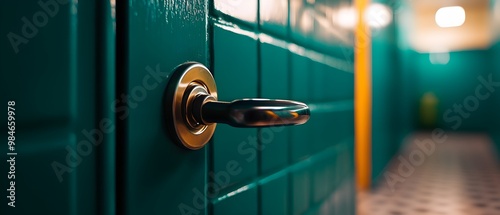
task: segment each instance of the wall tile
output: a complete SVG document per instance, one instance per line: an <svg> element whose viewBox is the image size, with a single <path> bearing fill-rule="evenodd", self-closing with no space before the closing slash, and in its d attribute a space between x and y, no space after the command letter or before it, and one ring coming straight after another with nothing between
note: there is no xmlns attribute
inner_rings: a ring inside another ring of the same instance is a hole
<svg viewBox="0 0 500 215"><path fill-rule="evenodd" d="M289 214L288 209L288 199L289 195L288 188L288 176L286 175L284 176L261 185L262 192L260 201L262 206L262 214L283 215Z"/></svg>
<svg viewBox="0 0 500 215"><path fill-rule="evenodd" d="M260 22L261 28L268 31L281 36L286 36L287 32L288 22L288 0L275 0L271 1L260 1L259 5L260 15Z"/></svg>
<svg viewBox="0 0 500 215"><path fill-rule="evenodd" d="M284 49L284 45L279 46L268 43L261 43L261 52L260 56L261 60L261 97L273 99L287 99L288 97L288 50ZM278 126L277 127L263 128L259 130L259 140L263 147L261 159L261 169L262 173L268 172L270 170L285 166L288 160L289 136L289 127Z"/></svg>
<svg viewBox="0 0 500 215"><path fill-rule="evenodd" d="M311 190L311 178L309 170L303 170L296 172L292 173L292 187L293 185L291 196L292 194L292 210L293 208L292 214L297 215L301 214L307 211L310 206L311 206L310 202Z"/></svg>
<svg viewBox="0 0 500 215"><path fill-rule="evenodd" d="M219 100L224 101L231 101L237 99L257 97L257 42L251 33L244 33L239 30L221 26L215 24L214 29L214 60L213 71L217 85ZM257 130L249 128L236 128L222 124L218 124L214 135L213 152L213 172L226 171L228 163L237 163L242 172L231 177L230 185L257 175L257 162L258 158L257 141Z"/></svg>

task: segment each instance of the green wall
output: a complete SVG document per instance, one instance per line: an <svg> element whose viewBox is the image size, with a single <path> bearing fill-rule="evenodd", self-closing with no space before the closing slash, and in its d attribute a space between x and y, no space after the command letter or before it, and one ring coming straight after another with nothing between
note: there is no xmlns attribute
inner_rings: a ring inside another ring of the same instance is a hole
<svg viewBox="0 0 500 215"><path fill-rule="evenodd" d="M496 145L498 155L500 155L500 111L499 113L500 107L500 89L494 95L491 101L491 109L490 113L492 114L491 121L493 121L492 125L489 129L491 135ZM499 38L494 46L493 45L491 56L491 60L494 64L492 67L494 80L500 80L500 40Z"/></svg>
<svg viewBox="0 0 500 215"><path fill-rule="evenodd" d="M209 202L209 214L351 214L355 214L354 171L354 86L353 59L352 34L345 30L335 28L348 39L344 42L328 32L326 28L320 24L322 13L317 13L317 18L311 19L311 25L304 25L304 17L311 11L319 10L320 6L331 8L337 7L343 2L337 1L316 1L314 5L301 0L281 1L247 1L250 5L243 11L226 11L214 8L210 14L211 66L217 83L219 99L226 101L243 98L259 97L278 99L288 99L306 102L311 108L311 118L306 125L283 128L278 132L270 132L269 128L259 129L236 129L226 125L218 124L212 143L208 146L208 172L218 172L224 169L229 161L237 161L242 166L242 172L221 189L218 195ZM258 137L257 141L262 150L258 150L253 146L252 137ZM213 178L209 177L209 183L215 182ZM258 16L246 16L247 12Z"/></svg>
<svg viewBox="0 0 500 215"><path fill-rule="evenodd" d="M491 111L492 117L491 117L494 122L489 130L492 137L495 142L497 149L498 155L500 155L500 113L498 110L500 109L500 90L494 94L493 99L491 99L491 104L492 108ZM491 55L490 59L493 64L491 67L493 71L494 80L500 80L500 19L493 24L494 28L495 42L491 50ZM492 0L492 7L491 12L494 13L498 20L500 16L498 13L500 8L500 0ZM500 156L499 157L499 163L500 161Z"/></svg>
<svg viewBox="0 0 500 215"><path fill-rule="evenodd" d="M412 114L414 108L410 99L414 93L414 87L409 87L413 82L412 73L403 67L413 52L402 50L398 47L398 30L397 23L394 22L387 27L380 29L372 29L372 108L372 176L373 182L375 182L394 155L398 150L400 145L403 140L413 129L413 121ZM396 7L399 5L391 5L390 6Z"/></svg>
<svg viewBox="0 0 500 215"><path fill-rule="evenodd" d="M429 58L430 53L414 53L408 69L415 73L415 88L417 92L413 101L420 106L420 100L424 93L431 92L436 96L438 102L437 109L438 109L436 127L454 131L483 131L487 129L492 125L490 107L491 109L491 103L490 99L481 100L481 99L474 100L472 97L476 97L475 90L481 83L478 78L482 77L487 80L489 75L494 71L493 68L490 50L469 50L465 51L457 51L449 53L449 62L446 64L432 64ZM415 114L419 128L423 128L420 124L418 119L421 114L417 111ZM482 94L487 94L488 90L483 87L479 92ZM465 114L459 113L460 106L464 106L462 108ZM474 108L474 101L477 101L476 108Z"/></svg>
<svg viewBox="0 0 500 215"><path fill-rule="evenodd" d="M396 90L398 78L398 74L396 60L393 60L396 56L394 44L394 36L391 28L380 31L372 37L372 97L372 147L372 177L375 178L379 175L396 150L396 143L397 139L395 129L397 128L396 123L396 117L392 117L397 108Z"/></svg>

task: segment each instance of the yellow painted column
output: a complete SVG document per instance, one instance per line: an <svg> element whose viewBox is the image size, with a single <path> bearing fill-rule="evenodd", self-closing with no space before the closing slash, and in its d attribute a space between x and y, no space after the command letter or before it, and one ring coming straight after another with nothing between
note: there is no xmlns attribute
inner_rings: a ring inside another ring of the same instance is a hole
<svg viewBox="0 0 500 215"><path fill-rule="evenodd" d="M372 97L371 74L371 44L370 31L369 27L363 18L363 13L370 3L370 0L355 0L355 6L358 12L358 22L355 33L355 117L355 155L357 186L359 190L365 190L369 188L371 183L371 141Z"/></svg>

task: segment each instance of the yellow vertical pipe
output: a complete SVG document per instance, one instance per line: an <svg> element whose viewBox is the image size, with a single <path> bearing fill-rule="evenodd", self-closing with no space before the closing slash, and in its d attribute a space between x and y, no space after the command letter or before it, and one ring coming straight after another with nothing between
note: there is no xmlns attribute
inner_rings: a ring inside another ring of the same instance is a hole
<svg viewBox="0 0 500 215"><path fill-rule="evenodd" d="M355 32L355 118L355 149L356 177L358 190L365 190L369 188L371 183L371 139L372 99L371 76L371 40L369 27L363 18L363 13L370 3L370 0L355 0L355 6L358 12L358 23Z"/></svg>

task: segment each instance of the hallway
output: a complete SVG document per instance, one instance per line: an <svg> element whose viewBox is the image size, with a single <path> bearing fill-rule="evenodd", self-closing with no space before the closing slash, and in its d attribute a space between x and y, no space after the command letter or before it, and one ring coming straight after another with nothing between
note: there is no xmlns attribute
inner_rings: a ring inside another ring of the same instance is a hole
<svg viewBox="0 0 500 215"><path fill-rule="evenodd" d="M406 145L400 154L395 157L384 171L377 184L370 192L358 195L358 214L365 215L388 214L392 215L431 214L441 214L458 215L462 214L487 215L500 214L500 173L495 150L492 145L492 141L486 134L476 133L457 133L447 134L447 139L443 143L435 145L435 151L426 156L416 144L417 140L430 139L430 133L418 133L407 139ZM421 162L417 154L425 155ZM408 161L411 154L414 161ZM409 168L404 165L409 164Z"/></svg>
<svg viewBox="0 0 500 215"><path fill-rule="evenodd" d="M0 102L3 106L2 128L3 150L0 154L4 201L0 215L313 215L401 215L405 214L500 215L500 0L210 0L118 1L19 0L2 2L0 23Z"/></svg>

